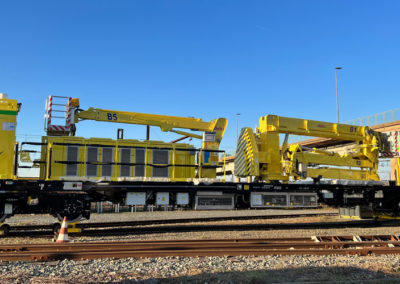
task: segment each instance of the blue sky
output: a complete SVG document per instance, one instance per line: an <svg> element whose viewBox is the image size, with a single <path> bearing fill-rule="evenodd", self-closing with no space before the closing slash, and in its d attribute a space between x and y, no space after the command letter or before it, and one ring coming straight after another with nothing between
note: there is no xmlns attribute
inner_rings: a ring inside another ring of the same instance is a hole
<svg viewBox="0 0 400 284"><path fill-rule="evenodd" d="M0 90L19 100L23 105L19 118L18 135L43 135L44 100L48 94L79 97L83 108L95 107L138 112L198 117L208 120L218 117L227 117L230 123L221 147L231 149L235 147L236 129L236 113L241 113L238 127L256 127L260 116L270 114L330 121L336 121L336 107L334 66L344 66L339 75L340 113L343 121L399 107L400 1L265 1L171 1L1 1ZM84 122L77 125L79 136L115 138L118 125L92 122ZM145 138L144 126L124 126L127 138ZM177 137L153 130L152 139L168 141Z"/></svg>

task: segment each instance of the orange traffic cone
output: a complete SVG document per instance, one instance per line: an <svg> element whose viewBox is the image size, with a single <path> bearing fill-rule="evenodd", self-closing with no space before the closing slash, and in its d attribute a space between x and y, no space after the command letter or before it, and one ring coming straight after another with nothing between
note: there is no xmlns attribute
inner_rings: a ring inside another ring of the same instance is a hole
<svg viewBox="0 0 400 284"><path fill-rule="evenodd" d="M69 242L68 237L68 226L67 217L64 217L64 219L62 223L58 237L56 241L56 243L60 243Z"/></svg>

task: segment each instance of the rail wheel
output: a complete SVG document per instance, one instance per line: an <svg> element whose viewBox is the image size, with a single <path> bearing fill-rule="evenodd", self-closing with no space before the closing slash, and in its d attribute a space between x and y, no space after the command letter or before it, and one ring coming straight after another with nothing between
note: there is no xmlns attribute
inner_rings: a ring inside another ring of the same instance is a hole
<svg viewBox="0 0 400 284"><path fill-rule="evenodd" d="M66 217L69 223L77 222L84 218L89 219L90 213L90 208L91 202L84 197L78 196L64 196L61 198L57 198L52 207L52 215L56 218L61 222L63 221L64 217Z"/></svg>
<svg viewBox="0 0 400 284"><path fill-rule="evenodd" d="M12 216L9 214L4 214L0 216L0 223L1 223L6 219Z"/></svg>
<svg viewBox="0 0 400 284"><path fill-rule="evenodd" d="M10 228L11 227L7 224L4 224L0 226L0 230L1 234L2 237L6 237L8 235Z"/></svg>
<svg viewBox="0 0 400 284"><path fill-rule="evenodd" d="M67 221L70 223L76 222L81 220L83 217L83 215L79 213L66 213L68 214L60 213L56 213L56 217L61 223L64 219L64 217L67 217Z"/></svg>
<svg viewBox="0 0 400 284"><path fill-rule="evenodd" d="M61 228L61 224L59 223L54 223L53 226L52 230L54 234L54 238L56 239L57 238Z"/></svg>

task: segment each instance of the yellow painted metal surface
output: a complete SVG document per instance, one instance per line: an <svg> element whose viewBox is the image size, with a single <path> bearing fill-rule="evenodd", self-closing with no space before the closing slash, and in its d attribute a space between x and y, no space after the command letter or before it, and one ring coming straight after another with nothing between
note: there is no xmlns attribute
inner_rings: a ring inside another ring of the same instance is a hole
<svg viewBox="0 0 400 284"><path fill-rule="evenodd" d="M400 220L400 216L394 216L383 214L375 214L374 213L373 218L380 220Z"/></svg>
<svg viewBox="0 0 400 284"><path fill-rule="evenodd" d="M400 158L397 158L397 163L395 172L396 174L396 185L400 186Z"/></svg>
<svg viewBox="0 0 400 284"><path fill-rule="evenodd" d="M340 218L347 219L360 220L362 219L358 216L343 215L340 215Z"/></svg>
<svg viewBox="0 0 400 284"><path fill-rule="evenodd" d="M361 141L366 138L365 133L368 127L362 126L357 126L318 121L285 117L273 115L267 115L260 118L260 132L272 132L285 133L308 136L321 137L353 141Z"/></svg>
<svg viewBox="0 0 400 284"><path fill-rule="evenodd" d="M206 151L207 150L218 150L227 126L227 120L224 118L220 118L207 122L199 118L183 117L151 114L101 109L97 108L90 108L87 110L79 110L79 100L72 99L73 105L76 109L74 119L75 123L85 120L93 120L98 121L120 123L144 125L159 127L163 131L167 131L202 140L202 149L205 151L201 151L198 158L199 164L199 177L204 178L216 178L216 167L219 159L218 152ZM202 131L203 135L180 130L181 129L187 129L193 131Z"/></svg>
<svg viewBox="0 0 400 284"><path fill-rule="evenodd" d="M325 151L317 149L310 149L306 151L298 144L290 145L289 149L283 153L282 160L284 164L283 169L286 174L295 178L298 179L305 177L317 178L319 177L335 179L366 180L379 180L379 177L377 173L378 160L370 159L354 153L342 154L334 153L330 151ZM311 168L307 166L311 164L314 165L320 165L342 167L350 167L353 169L348 169L327 167Z"/></svg>
<svg viewBox="0 0 400 284"><path fill-rule="evenodd" d="M79 224L79 221L70 223L68 221L68 233L81 233L82 231L82 229L76 226Z"/></svg>
<svg viewBox="0 0 400 284"><path fill-rule="evenodd" d="M16 127L16 119L18 111L17 100L5 99L0 99L0 164L0 179L15 179L14 170L15 148L16 139L15 135Z"/></svg>
<svg viewBox="0 0 400 284"><path fill-rule="evenodd" d="M75 115L75 123L84 120L93 120L98 121L120 123L144 125L157 126L164 132L169 131L195 138L201 138L203 137L193 133L176 130L177 129L187 129L196 131L211 132L215 132L215 141L207 141L203 140L203 148L208 149L218 149L220 143L224 134L227 124L227 120L224 118L215 119L210 122L206 122L199 118L182 117L152 114L110 110L94 108L90 108L87 110L80 110Z"/></svg>
<svg viewBox="0 0 400 284"><path fill-rule="evenodd" d="M117 140L98 138L92 138L86 139L81 137L65 136L59 137L43 137L43 141L47 145L42 147L42 155L41 160L48 162L41 165L41 178L49 180L71 180L75 179L110 180L114 181L125 180L139 180L145 178L153 178L172 181L184 181L190 178L195 178L195 151L192 151L191 145L181 143L177 144L167 143L157 141ZM157 155L166 158L163 162L157 161Z"/></svg>
<svg viewBox="0 0 400 284"><path fill-rule="evenodd" d="M243 128L239 138L235 161L235 175L243 177L252 176L268 182L276 180L287 181L291 178L295 180L309 178L349 179L354 180L380 180L377 173L379 152L385 145L382 135L366 127L317 121L268 115L260 118L260 125L254 134L251 128ZM307 148L297 144L288 145L286 140L280 148L279 134L290 134L337 139L337 140L352 141L356 143L350 153L340 154L318 149Z"/></svg>
<svg viewBox="0 0 400 284"><path fill-rule="evenodd" d="M237 148L235 157L234 170L235 175L244 177L249 176L259 176L258 150L258 146L256 140L256 138L251 128L243 128L241 131L240 137L237 142Z"/></svg>

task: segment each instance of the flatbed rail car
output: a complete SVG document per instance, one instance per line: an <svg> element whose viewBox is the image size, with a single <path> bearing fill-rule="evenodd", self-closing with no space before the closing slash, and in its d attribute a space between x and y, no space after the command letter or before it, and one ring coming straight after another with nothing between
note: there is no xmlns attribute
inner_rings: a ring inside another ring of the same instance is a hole
<svg viewBox="0 0 400 284"><path fill-rule="evenodd" d="M13 214L32 213L49 213L59 218L66 215L71 221L90 217L90 202L109 201L114 203L138 206L154 205L159 206L193 207L197 209L219 209L250 208L315 207L317 202L335 206L347 207L362 206L372 212L380 213L394 216L399 216L399 209L400 191L398 186L367 185L319 184L274 184L221 182L209 183L177 182L155 182L133 181L118 182L108 181L101 182L85 181L58 181L28 180L6 181L0 181L2 207L1 217L2 221Z"/></svg>
<svg viewBox="0 0 400 284"><path fill-rule="evenodd" d="M238 154L242 168L237 170L240 175L253 178L255 182L229 182L216 178L216 169L223 166L218 163L218 156L224 152L218 149L228 122L222 118L206 123L200 119L153 115L97 109L81 110L77 99L67 98L65 107L59 111L64 112L65 125L54 125L55 97L50 97L47 102L46 125L47 136L43 136L42 142L25 142L18 144L15 139L16 117L20 109L18 102L3 95L0 99L0 161L0 223L13 214L26 213L49 213L60 219L66 216L70 221L90 217L90 202L106 201L133 206L145 206L150 205L184 207L203 209L263 208L280 207L317 207L318 201L337 206L365 206L377 211L398 215L400 196L399 186L384 186L370 180L376 180L376 143L381 143L375 134L367 131L367 142L358 146L367 149L351 156L339 157L326 152L312 152L312 156L306 156L305 149L296 148L296 153L283 163L288 168L280 168L280 151L273 125L265 127L270 133L260 133L261 140L252 136L248 128L242 132L238 146L246 151ZM88 119L99 121L128 123L159 127L164 131L170 131L184 136L169 143L149 140L143 141L123 139L123 133L119 130L118 140L75 137L75 124ZM297 169L296 159L301 159L306 167L309 160L314 166L317 159L329 165L338 162L341 166L347 159L357 163L359 157L373 160L362 162L370 165L372 175L353 175L352 179L362 179L363 184L328 184L319 178L325 172L305 167ZM39 167L40 175L36 178L22 178L18 176L18 169L26 166L29 161L32 167ZM309 173L318 173L314 183L309 184L298 182L288 184L287 175L292 175L297 179L303 178L304 168ZM188 144L175 143L188 137L202 140L200 149ZM329 129L346 129L353 126L318 123ZM201 131L202 136L178 129ZM30 160L29 154L39 154L39 159ZM38 146L39 150L26 149L27 146ZM298 128L299 120L292 120ZM309 121L300 120L304 125ZM336 159L331 162L326 157ZM272 160L274 168L269 167ZM291 129L290 133L298 131Z"/></svg>

